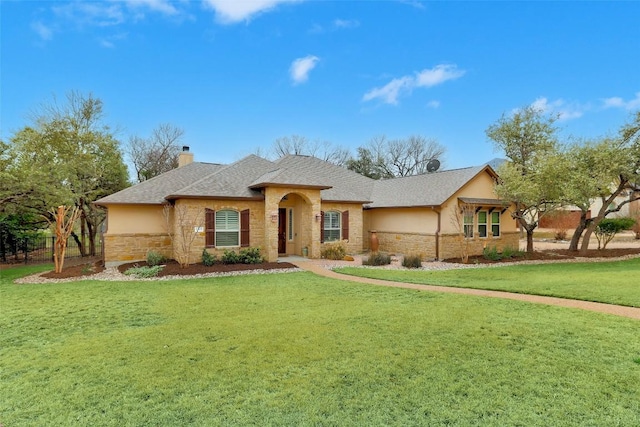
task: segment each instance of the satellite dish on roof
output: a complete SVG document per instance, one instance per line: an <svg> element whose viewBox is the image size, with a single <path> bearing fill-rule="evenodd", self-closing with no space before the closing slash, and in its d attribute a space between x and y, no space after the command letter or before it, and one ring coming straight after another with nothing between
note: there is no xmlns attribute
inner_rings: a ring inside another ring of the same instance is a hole
<svg viewBox="0 0 640 427"><path fill-rule="evenodd" d="M440 164L439 160L435 159L431 159L427 164L427 170L429 173L437 171L440 166Z"/></svg>

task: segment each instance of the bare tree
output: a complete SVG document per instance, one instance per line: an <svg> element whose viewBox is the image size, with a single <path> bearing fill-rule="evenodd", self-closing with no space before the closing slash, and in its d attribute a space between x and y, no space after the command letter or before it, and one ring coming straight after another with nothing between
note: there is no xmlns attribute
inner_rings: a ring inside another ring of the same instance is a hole
<svg viewBox="0 0 640 427"><path fill-rule="evenodd" d="M50 212L50 214L55 220L55 232L56 238L54 250L54 268L55 273L61 273L63 267L67 244L68 239L73 229L76 222L80 217L81 211L78 206L72 206L66 207L62 205L55 211Z"/></svg>
<svg viewBox="0 0 640 427"><path fill-rule="evenodd" d="M152 135L148 138L144 138L137 136L132 136L129 141L127 152L136 171L137 182L141 182L178 167L178 157L181 149L180 144L185 131L181 128L166 123L158 125L152 132Z"/></svg>
<svg viewBox="0 0 640 427"><path fill-rule="evenodd" d="M315 157L333 164L340 166L345 166L347 162L351 157L351 153L348 149L333 144L327 141L316 140L312 141L303 136L297 135L281 137L275 140L271 149L272 155L267 157L279 158L288 155L305 155ZM258 149L256 153L262 153L263 149Z"/></svg>
<svg viewBox="0 0 640 427"><path fill-rule="evenodd" d="M461 262L467 264L469 260L470 245L473 234L474 224L473 220L476 212L476 205L467 203L463 203L451 213L450 220L451 225L457 230L456 236L456 240L459 250Z"/></svg>
<svg viewBox="0 0 640 427"><path fill-rule="evenodd" d="M197 208L189 209L189 207L184 205L172 206L174 205L165 205L163 209L163 214L165 222L166 230L171 240L177 260L182 268L186 268L190 264L191 250L195 239L202 227L203 221L204 210Z"/></svg>
<svg viewBox="0 0 640 427"><path fill-rule="evenodd" d="M431 160L436 159L441 161L445 154L446 149L434 139L416 135L403 139L388 140L386 136L382 135L371 139L367 145L358 148L358 157L350 160L346 163L348 168L364 175L375 179L407 176L428 173L427 166Z"/></svg>

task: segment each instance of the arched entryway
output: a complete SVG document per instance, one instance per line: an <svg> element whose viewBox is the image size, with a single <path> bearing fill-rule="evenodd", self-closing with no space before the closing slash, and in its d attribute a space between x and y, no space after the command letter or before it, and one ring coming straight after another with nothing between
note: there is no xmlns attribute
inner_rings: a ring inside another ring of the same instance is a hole
<svg viewBox="0 0 640 427"><path fill-rule="evenodd" d="M306 195L293 192L284 195L281 199L278 205L278 256L289 255L308 256L310 252L311 242L311 229L313 222L313 214L311 204Z"/></svg>

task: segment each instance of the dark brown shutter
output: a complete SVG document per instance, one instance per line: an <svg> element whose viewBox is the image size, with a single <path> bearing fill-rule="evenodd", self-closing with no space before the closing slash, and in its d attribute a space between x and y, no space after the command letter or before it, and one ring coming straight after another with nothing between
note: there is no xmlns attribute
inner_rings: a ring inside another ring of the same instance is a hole
<svg viewBox="0 0 640 427"><path fill-rule="evenodd" d="M249 209L240 212L240 233L241 247L250 247L250 213Z"/></svg>
<svg viewBox="0 0 640 427"><path fill-rule="evenodd" d="M210 209L205 209L205 247L215 247L215 211Z"/></svg>
<svg viewBox="0 0 640 427"><path fill-rule="evenodd" d="M320 214L320 235L321 235L320 239L321 243L324 243L324 211L321 211Z"/></svg>
<svg viewBox="0 0 640 427"><path fill-rule="evenodd" d="M347 210L343 212L342 213L342 239L344 240L348 240L349 238L349 211Z"/></svg>

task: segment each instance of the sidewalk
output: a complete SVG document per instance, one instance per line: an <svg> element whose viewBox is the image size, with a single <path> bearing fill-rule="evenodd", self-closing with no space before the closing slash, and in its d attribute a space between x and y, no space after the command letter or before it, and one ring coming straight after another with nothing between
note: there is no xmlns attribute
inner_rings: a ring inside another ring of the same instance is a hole
<svg viewBox="0 0 640 427"><path fill-rule="evenodd" d="M293 264L304 270L323 276L340 280L375 285L427 291L471 295L484 297L499 298L570 308L575 308L630 318L640 320L640 308L560 298L495 291L441 286L423 285L366 278L341 274L329 269L326 264L328 260L308 260L300 261L296 260ZM353 266L358 264L351 262L337 262Z"/></svg>

